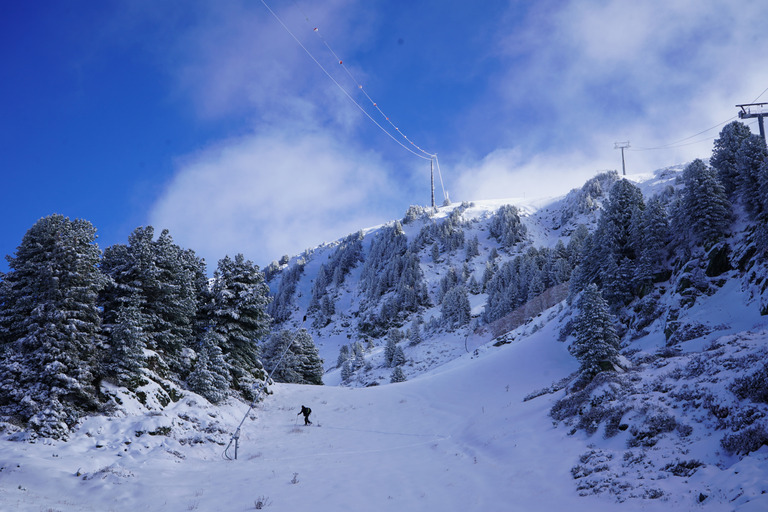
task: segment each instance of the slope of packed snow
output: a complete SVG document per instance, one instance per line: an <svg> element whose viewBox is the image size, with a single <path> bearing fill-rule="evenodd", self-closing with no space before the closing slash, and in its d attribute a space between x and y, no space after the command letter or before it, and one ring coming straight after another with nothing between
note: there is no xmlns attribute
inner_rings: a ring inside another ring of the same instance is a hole
<svg viewBox="0 0 768 512"><path fill-rule="evenodd" d="M573 480L575 466L591 463L598 444L602 458L612 450L620 454L623 448L618 437L608 441L571 430L547 416L550 408L561 392L524 400L533 391L547 387L573 372L578 365L558 338L560 313L556 307L541 316L535 334L528 325L513 333L518 340L499 346L489 344L405 383L362 388L276 384L272 393L249 414L242 429L237 460L226 460L221 453L248 407L234 400L222 407L213 407L192 394L159 413L131 416L131 404L124 404L128 413L117 417L88 418L70 442L39 441L34 443L12 441L8 432L0 445L0 510L30 510L83 511L311 509L419 510L615 510L617 503L611 494L581 496ZM733 459L720 467L709 464L688 478L670 475L656 485L665 491L656 499L628 499L621 504L622 510L764 510L768 451L763 449L742 460ZM313 408L313 426L304 427L296 413L302 404ZM658 449L648 449L644 456L661 466L668 455ZM638 488L643 488L643 472L619 475ZM725 310L736 311L725 294L715 300ZM605 476L614 476L615 464L608 459ZM753 324L758 318L749 313L743 322ZM699 496L705 490L710 498L699 504Z"/></svg>
<svg viewBox="0 0 768 512"><path fill-rule="evenodd" d="M476 356L464 356L436 372L403 383L364 389L277 384L273 393L254 410L243 426L237 461L224 460L222 450L247 407L239 402L216 408L191 395L157 415L89 418L70 442L39 441L33 444L4 440L0 445L0 510L116 510L253 510L260 501L275 510L313 509L340 510L363 507L367 510L507 510L511 507L532 510L611 510L615 505L611 499L578 497L568 471L586 443L567 438L565 429L555 428L547 416L548 398L522 402L533 388L545 386L574 369L576 363L548 329L520 342L486 349ZM302 404L312 407L314 426L298 426L296 413Z"/></svg>

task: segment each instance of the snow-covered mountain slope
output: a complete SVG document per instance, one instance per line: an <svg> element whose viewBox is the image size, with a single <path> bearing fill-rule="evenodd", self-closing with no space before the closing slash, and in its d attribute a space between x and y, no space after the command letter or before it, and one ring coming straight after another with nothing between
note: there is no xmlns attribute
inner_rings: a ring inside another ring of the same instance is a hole
<svg viewBox="0 0 768 512"><path fill-rule="evenodd" d="M333 299L335 313L323 317L312 307L313 293L321 268L333 267L347 238L312 249L292 258L284 258L282 266L274 262L267 271L271 288L284 313L276 328L309 328L325 364L324 383L364 386L389 382L391 370L384 359L387 329L398 329L408 342L402 343L407 361L402 367L408 378L440 365L490 340L499 333L487 329L476 329L487 308L488 294L483 290L488 264L495 270L532 249L554 249L559 242L567 245L578 225L594 228L610 188L620 177L614 172L598 174L583 186L560 198L491 200L443 206L434 211L412 207L402 220L360 231L362 260L351 269L341 285L328 284L325 294ZM417 253L429 301L416 311L399 311L396 316L381 313L392 293L371 297L365 291L364 262L371 258L372 245L383 232L396 224L402 231L411 252ZM466 284L474 278L479 287L467 294L474 321L451 327L445 323L441 309L441 281L452 271L464 274ZM504 205L514 205L526 234L519 242L506 246L493 232L493 221ZM670 168L642 177L641 182L649 194L659 192L679 175L681 168ZM344 378L338 359L340 348L345 345L352 347L357 341L362 345L362 361L358 361L351 377ZM419 324L421 339L438 341L421 345L408 338L415 324ZM384 317L382 330L372 333L366 327L377 314ZM288 295L279 292L289 280L293 288ZM469 256L467 251L473 240L477 243L476 254ZM317 321L327 317L327 325Z"/></svg>
<svg viewBox="0 0 768 512"><path fill-rule="evenodd" d="M549 387L578 368L576 362L557 338L562 314L556 307L540 317L541 327L527 337L521 327L514 342L498 346L488 345L407 382L368 388L277 384L271 395L250 414L243 425L237 460L225 460L221 453L247 408L236 400L215 408L193 394L156 414L133 416L128 404L125 416L89 418L69 442L39 441L33 444L4 440L0 446L0 510L108 511L141 510L254 510L260 502L266 510L320 509L418 510L616 510L616 494L596 496L578 489L573 477L581 471L607 485L617 482L624 487L622 510L765 510L768 453L765 447L743 460L715 456L716 437L697 425L686 458L704 462L692 476L662 470L679 455L668 443L630 451L645 464L629 472L624 454L628 432L604 441L601 435L576 432L550 418L547 412L563 391L524 400L535 391ZM759 320L752 309L736 323L733 318L732 289L711 300L724 310L719 320L730 321L730 331ZM313 426L304 427L296 413L302 404L312 408ZM647 374L650 381L658 380L667 370L658 367Z"/></svg>
<svg viewBox="0 0 768 512"><path fill-rule="evenodd" d="M568 351L567 327L576 312L565 302L524 315L523 323L496 339L489 326L448 327L437 322L443 311L433 303L421 309L424 336L418 344L404 337L407 382L389 384L390 369L384 362L385 336L360 335L359 321L371 307L370 298L359 287L364 265L358 263L334 289L335 310L328 325L312 327L313 315L306 321L326 361L325 386L279 384L245 417L236 461L221 456L249 406L232 398L217 408L188 391L181 400L150 412L118 388L109 392L125 398L112 416L92 416L65 442L46 440L23 442L24 434L5 423L0 448L0 510L295 510L516 510L643 510L768 511L768 446L752 446L748 453L738 451L760 437L768 409L764 395L768 317L761 315L762 268L748 267L745 225L737 223L731 240L733 268L710 278L702 271L693 290L681 286L706 260L690 260L623 313L625 371L601 376L583 390L566 393L579 364ZM491 220L504 201L442 207L434 216L416 217L401 226L409 241L458 210L465 241L478 238L478 254L468 258L463 250L441 250L435 259L428 243L417 249L429 296L434 301L449 267L466 266L477 277L495 249L498 266L533 247L551 247L573 235L579 224L593 227L614 176L601 175L562 199L517 204L528 238L508 251L489 233ZM283 272L302 260L285 327L300 327L311 301L314 281L322 264L331 261L342 240L295 257L271 281L276 291ZM335 364L340 345L361 341L365 363L342 387L341 370ZM680 168L664 170L637 182L646 195L661 193L674 184ZM392 324L406 335L419 315L407 311ZM471 315L482 315L488 293L470 294ZM297 414L302 404L312 408L314 426L303 427ZM363 231L362 250L369 252L380 227Z"/></svg>

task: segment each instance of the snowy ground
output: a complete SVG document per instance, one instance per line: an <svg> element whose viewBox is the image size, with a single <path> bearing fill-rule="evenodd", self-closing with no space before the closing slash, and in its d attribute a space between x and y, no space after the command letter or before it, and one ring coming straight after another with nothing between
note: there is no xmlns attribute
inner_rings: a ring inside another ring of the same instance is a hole
<svg viewBox="0 0 768 512"><path fill-rule="evenodd" d="M570 471L591 440L579 434L569 436L565 426L556 427L547 413L554 396L546 395L526 402L522 399L534 389L548 386L574 370L577 364L547 325L534 335L501 347L486 347L476 356L467 355L409 382L366 388L288 385L274 385L274 392L244 423L237 461L222 459L223 446L209 440L226 443L246 409L241 402L217 409L191 396L155 415L89 419L69 443L0 441L0 510L45 511L242 510L292 510L398 510L402 511L615 510L618 504L611 495L579 497ZM622 510L735 510L731 504L711 500L699 506L697 485L680 480L677 491L658 500L629 500L621 504ZM313 408L314 427L297 426L297 412L302 404ZM767 473L759 468L746 469L745 477L758 480ZM720 469L710 468L706 478L715 478Z"/></svg>

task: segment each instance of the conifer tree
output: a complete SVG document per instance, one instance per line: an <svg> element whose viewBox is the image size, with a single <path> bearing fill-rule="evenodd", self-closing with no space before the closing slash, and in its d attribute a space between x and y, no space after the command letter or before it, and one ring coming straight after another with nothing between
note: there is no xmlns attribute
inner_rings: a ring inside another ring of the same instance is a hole
<svg viewBox="0 0 768 512"><path fill-rule="evenodd" d="M391 376L390 382L393 383L405 382L406 378L402 369L400 366L396 366L393 370Z"/></svg>
<svg viewBox="0 0 768 512"><path fill-rule="evenodd" d="M339 350L339 354L337 360L337 368L342 366L346 362L349 360L350 356L349 349L349 345L342 345Z"/></svg>
<svg viewBox="0 0 768 512"><path fill-rule="evenodd" d="M40 219L25 234L14 256L7 258L11 270L4 278L4 291L0 313L4 342L0 359L0 414L14 417L30 424L36 432L46 437L65 438L80 416L97 408L99 403L97 392L97 359L104 350L97 296L107 281L99 271L100 250L95 242L96 230L87 220L73 220L57 214Z"/></svg>
<svg viewBox="0 0 768 512"><path fill-rule="evenodd" d="M509 249L526 238L527 234L527 228L521 222L517 208L512 205L504 205L495 213L489 225L489 231L492 237L496 238L503 248Z"/></svg>
<svg viewBox="0 0 768 512"><path fill-rule="evenodd" d="M762 210L763 199L760 188L760 169L768 159L768 149L763 138L755 134L751 134L743 140L736 156L736 169L738 173L737 189L747 212L753 220L758 218Z"/></svg>
<svg viewBox="0 0 768 512"><path fill-rule="evenodd" d="M138 321L146 336L146 348L157 352L175 375L182 379L190 369L186 367L182 354L184 348L193 346L203 330L198 315L199 301L204 293L204 263L189 250L184 250L174 243L168 231L164 230L155 241L154 229L150 226L137 228L129 237L129 245L117 244L106 249L101 266L103 272L111 278L112 284L105 289L100 299L104 312L104 321L110 332L115 322L120 307L129 304L139 311Z"/></svg>
<svg viewBox="0 0 768 512"><path fill-rule="evenodd" d="M398 345L395 348L390 366L395 367L402 365L406 362L406 358L402 347Z"/></svg>
<svg viewBox="0 0 768 512"><path fill-rule="evenodd" d="M671 239L670 227L666 208L659 197L655 196L647 202L640 224L641 238L640 254L636 271L636 279L647 286L652 280L653 276L660 268L665 260L667 248Z"/></svg>
<svg viewBox="0 0 768 512"><path fill-rule="evenodd" d="M736 161L739 150L743 141L751 135L749 127L739 121L734 121L724 126L714 143L714 147L712 155L710 159L710 165L715 169L722 184L727 197L731 197L737 189L739 181L738 177L739 173Z"/></svg>
<svg viewBox="0 0 768 512"><path fill-rule="evenodd" d="M188 377L187 382L191 390L203 396L214 404L221 402L226 397L229 386L229 374L220 345L222 341L222 336L213 330L209 330L204 335L198 348L198 356L193 370Z"/></svg>
<svg viewBox="0 0 768 512"><path fill-rule="evenodd" d="M701 244L706 248L721 240L727 233L730 225L731 213L731 206L725 194L725 190L719 181L715 172L702 161L698 159L687 165L683 172L683 179L685 186L675 207L674 220L676 231L684 236L693 243Z"/></svg>
<svg viewBox="0 0 768 512"><path fill-rule="evenodd" d="M593 376L601 371L612 370L619 367L619 355L620 341L614 326L614 320L609 310L608 304L602 297L596 285L591 283L584 291L578 303L579 312L574 325L574 333L576 338L569 348L571 353L580 361L582 372L588 376Z"/></svg>
<svg viewBox="0 0 768 512"><path fill-rule="evenodd" d="M272 335L265 347L265 363L271 370L273 378L279 382L313 384L321 385L323 372L322 361L319 357L317 349L311 336L306 329L302 329L295 333L288 330L283 330Z"/></svg>
<svg viewBox="0 0 768 512"><path fill-rule="evenodd" d="M384 357L386 366L392 366L392 362L395 352L397 346L395 340L391 337L388 336L386 345L384 351Z"/></svg>
<svg viewBox="0 0 768 512"><path fill-rule="evenodd" d="M457 327L468 324L471 316L471 309L466 288L462 284L453 288L447 292L444 298L441 310L443 319L451 329Z"/></svg>
<svg viewBox="0 0 768 512"><path fill-rule="evenodd" d="M146 363L144 356L144 350L147 346L147 337L143 326L141 313L137 305L138 301L134 299L119 305L115 317L114 323L110 325L107 334L110 343L110 349L107 359L108 374L113 376L117 384L133 388L138 380Z"/></svg>
<svg viewBox="0 0 768 512"><path fill-rule="evenodd" d="M349 360L345 360L342 366L341 375L342 381L347 382L351 379L354 374L354 370L353 366Z"/></svg>
<svg viewBox="0 0 768 512"><path fill-rule="evenodd" d="M253 388L254 379L258 380L264 378L262 365L259 359L259 340L267 334L271 321L266 309L270 300L268 287L257 265L238 254L233 260L227 256L219 261L212 288L212 299L208 308L209 327L219 335L220 346L229 369L234 388L243 391Z"/></svg>

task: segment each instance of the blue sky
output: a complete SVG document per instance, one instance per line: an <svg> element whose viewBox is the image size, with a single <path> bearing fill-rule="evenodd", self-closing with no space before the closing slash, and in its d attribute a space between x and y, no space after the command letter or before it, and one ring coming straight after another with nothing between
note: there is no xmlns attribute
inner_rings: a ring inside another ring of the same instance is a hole
<svg viewBox="0 0 768 512"><path fill-rule="evenodd" d="M317 66L260 1L73 0L5 3L0 21L0 162L2 177L0 254L12 254L26 231L38 219L52 213L87 219L98 228L100 247L123 242L137 225L167 227L176 241L204 256L211 270L219 258L241 252L263 267L277 258L401 216L409 205L429 203L429 163L404 150L367 118ZM444 183L453 201L561 195L601 170L620 168L620 155L613 142L629 140L628 172L644 172L708 155L722 123L736 116L734 104L768 99L768 70L759 52L768 46L766 2L573 0L454 2L444 1L329 0L324 2L266 0L269 5L328 72L383 126L388 126L357 88L358 83L413 143L438 155ZM351 80L318 35L322 35L357 81Z"/></svg>

